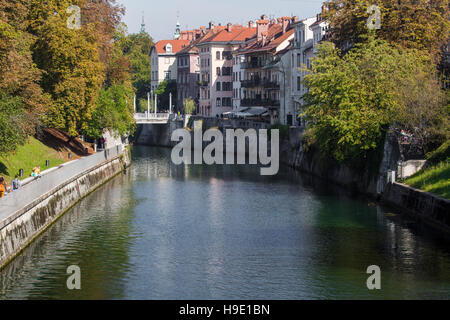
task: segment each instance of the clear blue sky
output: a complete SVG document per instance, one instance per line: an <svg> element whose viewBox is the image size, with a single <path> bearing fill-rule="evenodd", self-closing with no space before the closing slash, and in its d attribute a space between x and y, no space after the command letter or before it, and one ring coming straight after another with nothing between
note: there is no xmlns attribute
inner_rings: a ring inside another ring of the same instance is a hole
<svg viewBox="0 0 450 320"><path fill-rule="evenodd" d="M274 14L275 17L297 15L300 19L312 16L319 13L323 0L118 0L118 2L125 6L126 10L124 21L127 25L130 33L134 33L139 32L142 19L142 12L145 11L145 20L147 32L157 41L163 39L171 39L175 28L178 12L180 22L183 30L196 28L202 25L207 26L210 21L214 21L216 25L221 22L224 25L229 22L241 24L248 22L250 20L255 20L263 14L270 16Z"/></svg>

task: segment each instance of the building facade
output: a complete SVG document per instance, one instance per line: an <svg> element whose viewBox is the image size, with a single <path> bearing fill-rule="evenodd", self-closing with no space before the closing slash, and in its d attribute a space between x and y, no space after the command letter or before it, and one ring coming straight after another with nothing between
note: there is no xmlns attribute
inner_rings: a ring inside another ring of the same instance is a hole
<svg viewBox="0 0 450 320"><path fill-rule="evenodd" d="M154 92L158 87L160 83L166 80L171 81L169 80L177 81L177 76L178 66L176 60L176 53L184 48L189 45L189 40L161 40L154 45L151 49L150 55L151 57L151 88Z"/></svg>
<svg viewBox="0 0 450 320"><path fill-rule="evenodd" d="M243 72L243 77L241 81L242 93L242 98L240 102L240 107L261 108L265 108L269 111L271 123L286 123L286 119L289 99L283 99L283 105L281 102L281 96L287 96L289 92L290 84L289 78L290 74L290 69L289 60L286 61L285 57L291 45L291 41L294 37L294 31L291 27L292 23L296 22L297 17L284 17L277 20L269 20L264 15L256 23L256 41L248 45L241 53L244 57L244 62L240 65Z"/></svg>
<svg viewBox="0 0 450 320"><path fill-rule="evenodd" d="M232 110L233 92L233 57L232 52L247 40L253 37L256 31L254 28L240 26L229 23L226 27L219 26L217 27L211 26L212 33L200 41L198 45L200 61L200 91L199 114L204 116L215 117Z"/></svg>

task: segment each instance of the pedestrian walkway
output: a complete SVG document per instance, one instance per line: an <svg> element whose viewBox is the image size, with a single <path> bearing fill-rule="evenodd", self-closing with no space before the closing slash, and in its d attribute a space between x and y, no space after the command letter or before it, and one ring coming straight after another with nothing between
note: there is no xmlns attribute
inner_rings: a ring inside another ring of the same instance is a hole
<svg viewBox="0 0 450 320"><path fill-rule="evenodd" d="M6 224L13 218L15 213L31 204L41 197L67 181L86 171L93 167L102 163L107 160L112 159L118 156L122 153L124 146L120 145L106 150L93 155L66 163L56 168L50 169L48 173L43 172L42 177L31 182L25 185L17 191L9 194L5 197L0 199L0 228Z"/></svg>

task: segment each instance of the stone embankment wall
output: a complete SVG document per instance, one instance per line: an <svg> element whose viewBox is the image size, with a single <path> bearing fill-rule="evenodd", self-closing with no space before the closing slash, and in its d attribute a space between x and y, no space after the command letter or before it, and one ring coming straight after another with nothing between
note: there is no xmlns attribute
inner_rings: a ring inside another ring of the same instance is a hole
<svg viewBox="0 0 450 320"><path fill-rule="evenodd" d="M0 269L4 266L18 254L57 219L81 199L121 172L130 164L130 156L128 150L121 145L104 151L72 162L53 170L39 179L28 184L21 189L0 200Z"/></svg>
<svg viewBox="0 0 450 320"><path fill-rule="evenodd" d="M400 183L395 182L387 185L382 200L386 203L404 210L409 214L431 226L447 233L450 233L450 201L435 195L411 187Z"/></svg>

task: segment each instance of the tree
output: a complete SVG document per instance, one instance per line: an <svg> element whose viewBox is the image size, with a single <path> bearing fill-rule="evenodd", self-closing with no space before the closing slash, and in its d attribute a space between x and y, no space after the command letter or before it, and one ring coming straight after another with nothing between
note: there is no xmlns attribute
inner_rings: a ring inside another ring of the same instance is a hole
<svg viewBox="0 0 450 320"><path fill-rule="evenodd" d="M21 99L18 97L12 97L0 91L0 153L7 153L15 150L17 146L24 143L27 135L27 131L24 125L26 123L25 116Z"/></svg>
<svg viewBox="0 0 450 320"><path fill-rule="evenodd" d="M132 103L133 99L133 91L123 85L113 85L107 89L103 89L100 91L96 106L91 119L88 123L87 129L85 131L86 135L95 138L101 137L104 129L112 130L119 135L124 135L128 134L134 130L134 112Z"/></svg>
<svg viewBox="0 0 450 320"><path fill-rule="evenodd" d="M21 109L24 113L22 126L28 134L33 134L36 126L40 124L41 118L51 104L50 96L44 94L40 86L41 76L41 72L33 62L31 48L34 43L33 37L26 31L28 11L26 5L28 1L10 1L0 0L0 91L11 97L19 97L23 104Z"/></svg>
<svg viewBox="0 0 450 320"><path fill-rule="evenodd" d="M426 55L416 50L402 50L370 35L364 38L343 57L331 42L325 42L319 46L317 58L313 60L311 73L305 77L305 83L309 90L305 97L307 104L305 114L310 122L310 133L323 155L330 155L338 161L363 159L368 157L371 152L381 145L385 133L392 124L415 127L417 119L409 119L404 115L414 108L422 112L427 109L429 103L433 103L433 110L442 110L442 100L438 97L426 103L420 99L421 96L430 97L434 95L439 96L441 91L435 89L438 84L429 59ZM428 130L439 112L430 112L428 120L423 122L422 132ZM404 94L409 90L413 90L411 98ZM426 85L422 87L421 82L426 80ZM418 73L422 78L417 79Z"/></svg>
<svg viewBox="0 0 450 320"><path fill-rule="evenodd" d="M30 31L36 38L36 42L33 48L33 58L39 68L44 71L42 82L43 89L52 96L54 102L45 119L46 125L66 130L72 136L76 136L86 128L87 123L90 119L103 79L104 69L99 57L98 44L94 26L89 24L85 25L79 30L73 30L67 27L67 20L69 16L66 10L73 1L58 1L54 0L48 1L44 4L40 1L32 0L30 12Z"/></svg>
<svg viewBox="0 0 450 320"><path fill-rule="evenodd" d="M190 98L184 100L184 110L186 114L193 114L196 110L196 105L194 100Z"/></svg>
<svg viewBox="0 0 450 320"><path fill-rule="evenodd" d="M376 5L380 8L381 28L375 32L380 38L407 48L411 48L428 51L433 56L438 56L441 52L441 46L448 36L450 26L449 17L449 0L375 0L371 1L359 0L330 0L325 3L328 9L323 14L323 18L330 22L331 40L341 49L346 42L359 42L360 35L368 33L367 23L373 12L368 12L369 6Z"/></svg>
<svg viewBox="0 0 450 320"><path fill-rule="evenodd" d="M172 103L176 100L174 100L177 96L177 86L176 81L170 80L163 80L159 85L156 91L155 92L158 96L158 110L162 110L162 108L169 108L170 94L172 94Z"/></svg>
<svg viewBox="0 0 450 320"><path fill-rule="evenodd" d="M143 32L136 34L126 35L126 29L124 26L118 30L115 37L115 43L118 50L120 50L120 54L128 59L130 68L132 85L135 89L136 93L138 99L146 99L148 93L151 89L151 63L150 50L154 43L151 37L147 33Z"/></svg>

